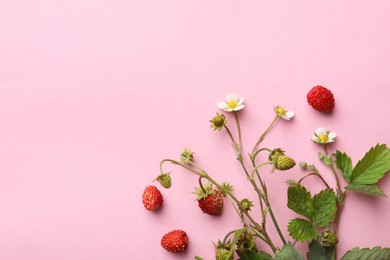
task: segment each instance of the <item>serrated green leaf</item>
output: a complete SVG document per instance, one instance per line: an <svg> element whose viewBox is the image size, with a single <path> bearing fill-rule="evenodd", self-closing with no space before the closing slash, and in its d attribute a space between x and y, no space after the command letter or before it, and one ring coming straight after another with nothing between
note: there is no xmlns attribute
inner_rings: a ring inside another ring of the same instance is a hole
<svg viewBox="0 0 390 260"><path fill-rule="evenodd" d="M352 191L362 193L367 195L376 196L386 196L384 192L376 186L374 185L356 184L351 184L346 187L345 188Z"/></svg>
<svg viewBox="0 0 390 260"><path fill-rule="evenodd" d="M351 182L353 184L374 184L378 182L382 178L386 172L390 170L390 149L387 148L385 144L379 144L370 149L365 155L357 164L353 170L351 174L352 175Z"/></svg>
<svg viewBox="0 0 390 260"><path fill-rule="evenodd" d="M364 260L374 260L372 259L379 260L386 260L390 259L390 248L386 248L380 249L382 248L378 246L371 249L367 248L365 248L361 249L356 247L351 250L350 250L340 259L343 260L357 260L355 259Z"/></svg>
<svg viewBox="0 0 390 260"><path fill-rule="evenodd" d="M303 255L292 246L291 243L288 243L283 246L282 250L277 250L275 256L275 260L304 260L304 259Z"/></svg>
<svg viewBox="0 0 390 260"><path fill-rule="evenodd" d="M303 242L310 242L314 239L316 239L318 235L316 230L310 221L298 218L294 218L296 219L291 220L288 225L288 229L290 236L296 240Z"/></svg>
<svg viewBox="0 0 390 260"><path fill-rule="evenodd" d="M245 252L237 252L237 253L240 258L240 260L272 260L272 256L267 253L262 251L260 252L251 251L247 251Z"/></svg>
<svg viewBox="0 0 390 260"><path fill-rule="evenodd" d="M313 215L314 208L313 203L310 192L308 192L304 186L299 185L297 186L290 186L288 189L288 202L287 206L291 209L297 213L307 217L307 218L311 220Z"/></svg>
<svg viewBox="0 0 390 260"><path fill-rule="evenodd" d="M351 175L353 167L352 164L351 158L345 153L339 152L341 151L336 151L336 160L335 162L338 170L341 174L345 180L346 182L350 183L352 175Z"/></svg>
<svg viewBox="0 0 390 260"><path fill-rule="evenodd" d="M313 199L314 209L314 215L313 220L316 225L320 227L330 226L329 225L332 220L333 220L335 212L336 212L336 196L333 190L331 189L326 189L324 190L323 190L319 193L315 195Z"/></svg>
<svg viewBox="0 0 390 260"><path fill-rule="evenodd" d="M309 245L309 250L307 254L308 260L331 260L334 253L335 248L333 247L322 247L318 242L314 240Z"/></svg>

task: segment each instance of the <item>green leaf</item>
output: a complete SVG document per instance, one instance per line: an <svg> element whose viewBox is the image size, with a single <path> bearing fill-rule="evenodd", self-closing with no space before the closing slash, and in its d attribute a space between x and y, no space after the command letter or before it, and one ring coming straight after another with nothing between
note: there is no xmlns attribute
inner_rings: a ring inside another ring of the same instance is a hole
<svg viewBox="0 0 390 260"><path fill-rule="evenodd" d="M367 195L376 196L386 196L384 192L376 186L374 185L356 184L351 184L346 187L345 188L352 191L362 193Z"/></svg>
<svg viewBox="0 0 390 260"><path fill-rule="evenodd" d="M198 256L194 256L196 257L193 259L198 260L203 260L203 258Z"/></svg>
<svg viewBox="0 0 390 260"><path fill-rule="evenodd" d="M327 189L323 190L319 193L315 195L313 199L314 209L314 215L313 220L317 226L322 227L329 226L330 222L333 220L335 212L336 212L336 196L333 190L331 189Z"/></svg>
<svg viewBox="0 0 390 260"><path fill-rule="evenodd" d="M272 256L267 253L262 251L260 252L251 251L247 251L245 252L237 252L237 253L240 258L240 260L272 260Z"/></svg>
<svg viewBox="0 0 390 260"><path fill-rule="evenodd" d="M310 242L314 239L316 239L318 235L316 230L310 221L305 220L303 219L297 218L292 220L291 220L288 225L288 229L290 236L296 240L303 242Z"/></svg>
<svg viewBox="0 0 390 260"><path fill-rule="evenodd" d="M340 151L336 151L336 160L335 162L338 170L341 174L345 180L346 182L350 183L352 175L351 176L353 165L352 167L352 162L350 157L345 153L341 153Z"/></svg>
<svg viewBox="0 0 390 260"><path fill-rule="evenodd" d="M309 245L309 250L307 254L307 256L308 260L331 260L335 249L334 247L322 247L318 242L314 240Z"/></svg>
<svg viewBox="0 0 390 260"><path fill-rule="evenodd" d="M365 248L361 249L357 247L350 250L340 259L343 260L357 260L355 259L364 260L373 260L371 259L380 260L385 260L390 259L390 248L386 248L380 249L382 248L378 246L371 249Z"/></svg>
<svg viewBox="0 0 390 260"><path fill-rule="evenodd" d="M356 184L374 184L378 182L382 178L386 172L390 170L390 149L387 148L385 144L379 144L370 149L365 155L357 164L353 170L351 174L352 174L351 183Z"/></svg>
<svg viewBox="0 0 390 260"><path fill-rule="evenodd" d="M307 217L307 218L311 220L313 215L314 208L313 203L310 192L307 191L305 187L304 187L300 185L296 186L290 186L288 189L288 202L287 206L291 209L297 213Z"/></svg>
<svg viewBox="0 0 390 260"><path fill-rule="evenodd" d="M277 250L275 256L275 260L304 260L304 259L303 255L292 246L291 243L288 243L283 246L282 250Z"/></svg>

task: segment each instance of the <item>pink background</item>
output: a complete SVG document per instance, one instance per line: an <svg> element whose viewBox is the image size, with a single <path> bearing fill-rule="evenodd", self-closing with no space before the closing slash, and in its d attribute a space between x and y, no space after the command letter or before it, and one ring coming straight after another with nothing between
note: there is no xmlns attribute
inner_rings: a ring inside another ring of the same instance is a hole
<svg viewBox="0 0 390 260"><path fill-rule="evenodd" d="M0 7L0 259L192 259L196 254L212 260L214 253L212 242L241 225L227 199L223 216L216 218L201 213L191 193L198 180L195 176L171 165L165 168L173 171L173 188L162 191L165 199L163 209L156 213L146 211L141 202L142 191L159 173L159 161L164 158L176 158L186 145L196 151L196 161L219 181L228 181L235 185L235 194L240 198L256 199L235 158L226 133L213 132L208 121L217 111L216 104L232 91L245 97L245 109L240 112L245 150L249 151L258 136L268 125L274 116L273 106L282 105L295 111L296 116L292 122L280 121L263 144L271 148L282 147L298 161L304 160L316 164L330 183L335 184L331 174L317 159L318 146L309 140L313 132L319 125L335 131L340 135L330 150L348 151L355 164L370 147L379 142L390 144L389 130L390 70L390 1L160 1L136 1L2 0ZM352 247L390 246L390 206L388 198L372 198L362 195L348 194L340 225L339 256ZM305 173L297 167L289 172L270 174L266 168L263 174L268 185L274 209L285 234L288 221L298 215L286 208L286 178L300 179ZM310 108L306 102L306 94L311 87L320 84L333 90L337 104L333 114L325 115ZM185 229L189 235L190 245L186 254L174 255L160 248L160 237L175 228ZM320 181L313 179L305 182L314 193L322 188ZM390 179L387 175L378 186L390 195ZM272 237L281 245L273 229L269 227ZM228 114L228 120L234 133L233 118Z"/></svg>

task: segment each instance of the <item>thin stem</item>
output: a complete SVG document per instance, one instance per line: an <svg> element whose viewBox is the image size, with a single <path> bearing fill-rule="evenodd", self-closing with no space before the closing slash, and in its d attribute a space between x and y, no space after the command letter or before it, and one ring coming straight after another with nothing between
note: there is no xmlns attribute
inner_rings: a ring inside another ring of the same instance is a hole
<svg viewBox="0 0 390 260"><path fill-rule="evenodd" d="M250 153L249 155L251 158L251 160L255 161L255 159L260 152L264 151L268 151L270 154L272 151L273 150L266 148L262 148L258 150L252 155Z"/></svg>
<svg viewBox="0 0 390 260"><path fill-rule="evenodd" d="M204 177L199 177L199 184L201 189L204 194L207 194L206 189L205 191L204 187L202 183L202 178Z"/></svg>
<svg viewBox="0 0 390 260"><path fill-rule="evenodd" d="M231 132L227 126L225 124L224 127L227 131L234 145L235 143L236 145L236 142Z"/></svg>
<svg viewBox="0 0 390 260"><path fill-rule="evenodd" d="M238 133L239 139L239 152L241 152L242 148L242 142L241 131L238 115L236 111L233 111L233 112L237 126Z"/></svg>
<svg viewBox="0 0 390 260"><path fill-rule="evenodd" d="M310 176L314 175L320 178L324 184L325 184L328 189L330 189L330 186L328 184L319 173L316 172L312 172L303 177L298 181L298 185L299 184L306 178Z"/></svg>
<svg viewBox="0 0 390 260"><path fill-rule="evenodd" d="M261 136L259 138L254 146L254 147L251 154L252 154L252 158L253 156L253 155L257 149L259 144L262 142L265 136L271 129L275 124L279 118L280 117L276 115L272 122L271 123Z"/></svg>
<svg viewBox="0 0 390 260"><path fill-rule="evenodd" d="M259 168L265 165L274 164L273 162L268 161L263 163L262 163L253 167L255 168L252 170L251 176L252 180L256 171L257 172Z"/></svg>
<svg viewBox="0 0 390 260"><path fill-rule="evenodd" d="M334 168L333 161L332 159L331 162L330 167L333 173L336 180L338 192L337 192L339 196L342 192L340 182L337 174ZM328 156L328 153L326 144L323 145L323 146L325 154L325 156Z"/></svg>
<svg viewBox="0 0 390 260"><path fill-rule="evenodd" d="M224 238L222 243L225 244L226 244L226 241L228 237L232 234L233 234L238 230L232 230L234 231L230 231Z"/></svg>

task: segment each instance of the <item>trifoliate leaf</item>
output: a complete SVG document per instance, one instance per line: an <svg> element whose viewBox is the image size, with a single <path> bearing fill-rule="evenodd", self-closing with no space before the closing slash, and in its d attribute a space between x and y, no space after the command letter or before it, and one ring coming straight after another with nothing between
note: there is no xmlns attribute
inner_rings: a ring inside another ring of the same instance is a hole
<svg viewBox="0 0 390 260"><path fill-rule="evenodd" d="M313 215L314 208L313 203L310 192L308 192L304 186L299 185L297 186L290 186L288 189L288 202L287 206L291 209L297 213L307 217L307 218L311 220Z"/></svg>
<svg viewBox="0 0 390 260"><path fill-rule="evenodd" d="M304 260L304 259L303 255L292 246L291 243L288 243L283 246L282 250L277 250L275 256L275 260L293 260L291 259L298 260Z"/></svg>
<svg viewBox="0 0 390 260"><path fill-rule="evenodd" d="M296 240L303 242L309 242L317 238L318 235L316 230L310 221L298 218L291 220L288 225L288 229L290 236Z"/></svg>
<svg viewBox="0 0 390 260"><path fill-rule="evenodd" d="M358 248L352 248L354 249L348 251L341 259L342 260L357 260L355 259L364 260L369 260L373 259L378 260L385 260L390 259L390 248L386 248L380 249L382 248L378 246L371 249L365 248L362 249Z"/></svg>
<svg viewBox="0 0 390 260"><path fill-rule="evenodd" d="M315 195L313 199L314 209L314 213L313 220L317 226L322 227L328 226L333 219L334 218L334 214L336 211L336 196L333 190L331 189L327 189L323 190L319 193Z"/></svg>
<svg viewBox="0 0 390 260"><path fill-rule="evenodd" d="M376 186L375 185L357 184L351 184L347 186L346 189L349 190L356 192L362 193L367 195L376 196L386 196L384 192Z"/></svg>
<svg viewBox="0 0 390 260"><path fill-rule="evenodd" d="M335 162L338 170L341 174L345 180L345 181L349 183L351 182L351 178L352 168L353 168L351 158L345 153L339 152L341 151L336 151L336 160Z"/></svg>
<svg viewBox="0 0 390 260"><path fill-rule="evenodd" d="M370 149L365 155L357 164L351 173L352 177L351 179L351 183L356 184L374 184L378 182L382 178L386 172L390 170L390 149L387 148L385 144L379 144Z"/></svg>
<svg viewBox="0 0 390 260"><path fill-rule="evenodd" d="M322 247L317 241L313 240L309 245L309 250L307 254L307 256L308 260L331 260L334 252L335 247Z"/></svg>

